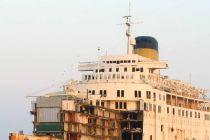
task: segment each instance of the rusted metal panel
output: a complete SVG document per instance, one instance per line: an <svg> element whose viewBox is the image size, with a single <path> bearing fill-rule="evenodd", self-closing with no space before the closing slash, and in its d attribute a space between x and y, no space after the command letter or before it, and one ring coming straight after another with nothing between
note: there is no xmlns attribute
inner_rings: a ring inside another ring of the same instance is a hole
<svg viewBox="0 0 210 140"><path fill-rule="evenodd" d="M61 107L62 103L62 97L58 96L54 96L50 97L38 97L37 100L37 107Z"/></svg>
<svg viewBox="0 0 210 140"><path fill-rule="evenodd" d="M37 108L37 115L38 119L37 117L37 122L60 122L61 115L60 114L60 108Z"/></svg>
<svg viewBox="0 0 210 140"><path fill-rule="evenodd" d="M62 103L62 110L64 110L75 111L75 105L73 100L63 100Z"/></svg>

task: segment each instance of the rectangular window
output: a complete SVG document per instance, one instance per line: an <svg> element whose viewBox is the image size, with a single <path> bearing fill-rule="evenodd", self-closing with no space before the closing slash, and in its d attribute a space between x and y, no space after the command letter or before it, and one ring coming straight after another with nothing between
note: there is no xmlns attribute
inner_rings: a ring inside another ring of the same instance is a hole
<svg viewBox="0 0 210 140"><path fill-rule="evenodd" d="M198 113L198 118L200 118L200 113Z"/></svg>
<svg viewBox="0 0 210 140"><path fill-rule="evenodd" d="M119 108L122 109L123 107L122 106L122 102L120 102Z"/></svg>
<svg viewBox="0 0 210 140"><path fill-rule="evenodd" d="M158 113L161 113L161 106L158 106Z"/></svg>
<svg viewBox="0 0 210 140"><path fill-rule="evenodd" d="M98 99L96 102L96 106L99 106L100 105L100 101Z"/></svg>
<svg viewBox="0 0 210 140"><path fill-rule="evenodd" d="M192 111L190 111L190 117L192 117Z"/></svg>
<svg viewBox="0 0 210 140"><path fill-rule="evenodd" d="M167 107L167 112L169 115L169 107Z"/></svg>
<svg viewBox="0 0 210 140"><path fill-rule="evenodd" d="M124 109L127 109L127 104L128 103L124 102Z"/></svg>
<svg viewBox="0 0 210 140"><path fill-rule="evenodd" d="M184 110L182 110L182 116L184 116Z"/></svg>
<svg viewBox="0 0 210 140"><path fill-rule="evenodd" d="M147 107L147 103L144 103L144 110L147 111L148 110Z"/></svg>
<svg viewBox="0 0 210 140"><path fill-rule="evenodd" d="M116 68L116 72L119 72L119 68Z"/></svg>
<svg viewBox="0 0 210 140"><path fill-rule="evenodd" d="M103 90L101 90L99 91L101 96L103 95Z"/></svg>
<svg viewBox="0 0 210 140"><path fill-rule="evenodd" d="M112 72L112 68L109 68L109 72Z"/></svg>
<svg viewBox="0 0 210 140"><path fill-rule="evenodd" d="M175 108L173 108L173 115L175 115Z"/></svg>
<svg viewBox="0 0 210 140"><path fill-rule="evenodd" d="M124 97L124 90L117 90L117 97Z"/></svg>
<svg viewBox="0 0 210 140"><path fill-rule="evenodd" d="M124 70L124 72L127 72L127 67L125 67Z"/></svg>
<svg viewBox="0 0 210 140"><path fill-rule="evenodd" d="M195 118L197 118L197 112L195 112Z"/></svg>
<svg viewBox="0 0 210 140"><path fill-rule="evenodd" d="M150 135L150 140L152 140L152 135Z"/></svg>
<svg viewBox="0 0 210 140"><path fill-rule="evenodd" d="M137 91L135 89L134 94L135 92L135 97L139 97L137 95Z"/></svg>
<svg viewBox="0 0 210 140"><path fill-rule="evenodd" d="M155 102L156 100L156 93L153 93L153 98Z"/></svg>
<svg viewBox="0 0 210 140"><path fill-rule="evenodd" d="M159 94L159 100L161 100L161 94Z"/></svg>
<svg viewBox="0 0 210 140"><path fill-rule="evenodd" d="M181 114L181 110L179 108L178 113L179 117Z"/></svg>
<svg viewBox="0 0 210 140"><path fill-rule="evenodd" d="M104 102L101 102L101 106L104 107Z"/></svg>
<svg viewBox="0 0 210 140"><path fill-rule="evenodd" d="M147 111L148 111L148 103L144 103L144 110Z"/></svg>
<svg viewBox="0 0 210 140"><path fill-rule="evenodd" d="M115 102L115 109L118 109L118 102Z"/></svg>
<svg viewBox="0 0 210 140"><path fill-rule="evenodd" d="M149 104L149 110L152 111L152 104Z"/></svg>
<svg viewBox="0 0 210 140"><path fill-rule="evenodd" d="M186 117L188 117L188 111L186 111Z"/></svg>
<svg viewBox="0 0 210 140"><path fill-rule="evenodd" d="M153 112L157 113L156 112L156 105L154 103L153 108Z"/></svg>
<svg viewBox="0 0 210 140"><path fill-rule="evenodd" d="M133 67L132 70L132 72L135 72L135 67Z"/></svg>
<svg viewBox="0 0 210 140"><path fill-rule="evenodd" d="M146 91L146 95L147 99L151 99L151 92L150 91Z"/></svg>
<svg viewBox="0 0 210 140"><path fill-rule="evenodd" d="M143 72L144 71L143 68L140 68L140 71Z"/></svg>
<svg viewBox="0 0 210 140"><path fill-rule="evenodd" d="M138 97L141 97L141 91L138 91Z"/></svg>
<svg viewBox="0 0 210 140"><path fill-rule="evenodd" d="M124 97L124 90L121 90L121 97Z"/></svg>
<svg viewBox="0 0 210 140"><path fill-rule="evenodd" d="M92 95L95 95L95 90L92 90Z"/></svg>
<svg viewBox="0 0 210 140"><path fill-rule="evenodd" d="M107 91L105 89L103 95L105 98L107 95Z"/></svg>
<svg viewBox="0 0 210 140"><path fill-rule="evenodd" d="M120 90L117 90L117 97L120 97Z"/></svg>
<svg viewBox="0 0 210 140"><path fill-rule="evenodd" d="M139 91L135 90L134 93L135 97L137 97L141 98L141 91Z"/></svg>

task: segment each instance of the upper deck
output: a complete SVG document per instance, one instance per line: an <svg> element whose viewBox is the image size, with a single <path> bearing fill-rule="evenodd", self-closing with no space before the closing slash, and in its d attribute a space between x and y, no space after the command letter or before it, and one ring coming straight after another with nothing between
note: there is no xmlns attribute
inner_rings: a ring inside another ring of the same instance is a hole
<svg viewBox="0 0 210 140"><path fill-rule="evenodd" d="M160 69L168 69L168 63L165 61L156 61L134 54L130 55L116 55L104 56L97 62L86 62L80 63L78 67L79 71L83 72L82 81L84 83L89 82L87 83L110 82L127 82L127 83L131 82L149 84L154 88L163 91L167 92L167 93L188 98L200 99L204 99L206 96L207 90L194 87L190 84L182 82L183 81L170 79L169 80L168 76L164 76L160 75Z"/></svg>

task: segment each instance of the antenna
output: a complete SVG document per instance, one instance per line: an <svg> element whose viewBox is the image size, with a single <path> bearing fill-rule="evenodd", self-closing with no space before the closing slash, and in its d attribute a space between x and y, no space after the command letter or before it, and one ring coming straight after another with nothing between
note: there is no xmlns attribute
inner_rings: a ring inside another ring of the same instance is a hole
<svg viewBox="0 0 210 140"><path fill-rule="evenodd" d="M129 16L131 16L131 0L129 0Z"/></svg>

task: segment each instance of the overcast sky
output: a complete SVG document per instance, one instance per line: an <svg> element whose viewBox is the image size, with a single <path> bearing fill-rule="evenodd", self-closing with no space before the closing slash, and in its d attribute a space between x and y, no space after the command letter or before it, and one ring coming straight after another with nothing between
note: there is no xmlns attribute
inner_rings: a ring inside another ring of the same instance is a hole
<svg viewBox="0 0 210 140"><path fill-rule="evenodd" d="M77 65L78 61L87 61L97 59L97 47L100 46L104 55L106 51L110 54L126 54L126 49L125 26L119 25L125 21L121 18L128 14L128 0L64 0L60 1L56 0L0 0L0 95L0 140L6 140L9 132L13 132L23 130L27 133L32 132L32 118L29 113L30 107L30 100L24 97L28 95L39 95L54 89L58 89L62 82L72 78L78 78ZM133 27L133 36L148 35L153 36L159 41L160 59L169 61L170 69L165 72L172 78L183 80L189 82L191 77L191 81L193 85L210 89L210 61L209 57L210 49L210 0L204 0L200 1L196 0L133 0L132 6L133 20L140 23ZM52 85L58 85L57 87Z"/></svg>

